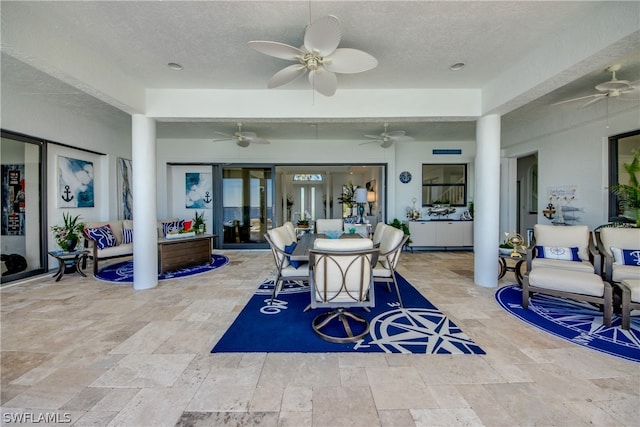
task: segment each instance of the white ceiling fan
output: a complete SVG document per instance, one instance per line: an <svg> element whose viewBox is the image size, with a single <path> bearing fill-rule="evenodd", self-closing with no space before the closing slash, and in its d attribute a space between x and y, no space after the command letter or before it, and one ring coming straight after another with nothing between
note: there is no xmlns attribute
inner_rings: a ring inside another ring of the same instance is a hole
<svg viewBox="0 0 640 427"><path fill-rule="evenodd" d="M384 130L381 134L377 135L365 135L365 137L373 139L370 141L364 142L359 145L361 145L376 142L381 142L380 146L384 148L390 147L394 142L407 142L416 140L413 137L407 136L405 131L394 131L388 132L388 123L384 123Z"/></svg>
<svg viewBox="0 0 640 427"><path fill-rule="evenodd" d="M251 144L269 144L270 141L258 137L256 133L252 132L242 132L242 123L238 122L237 124L238 130L232 135L220 132L214 132L214 133L225 136L224 138L214 139L213 142L226 141L235 141L238 146L243 147L247 147Z"/></svg>
<svg viewBox="0 0 640 427"><path fill-rule="evenodd" d="M618 80L615 72L620 70L621 66L617 64L609 67L604 71L608 72L612 72L612 79L594 86L598 93L571 99L564 100L551 105L558 105L581 100L589 100L579 108L584 108L602 99L608 98L612 98L620 100L632 101L636 101L640 99L640 79L633 82L625 80Z"/></svg>
<svg viewBox="0 0 640 427"><path fill-rule="evenodd" d="M332 96L337 90L337 78L335 73L357 73L367 71L376 67L378 63L374 57L367 53L356 49L344 48L338 48L342 36L340 20L332 15L319 18L306 27L303 46L299 48L282 43L269 41L248 41L249 46L261 53L278 58L297 62L297 64L288 66L276 73L268 83L268 88L275 88L294 81L309 72L309 80L313 89L326 96Z"/></svg>

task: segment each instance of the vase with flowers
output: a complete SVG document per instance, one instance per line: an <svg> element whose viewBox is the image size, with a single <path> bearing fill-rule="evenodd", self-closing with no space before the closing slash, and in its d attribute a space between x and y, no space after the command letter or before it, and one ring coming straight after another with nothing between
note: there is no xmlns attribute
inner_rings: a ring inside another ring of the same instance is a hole
<svg viewBox="0 0 640 427"><path fill-rule="evenodd" d="M67 251L73 251L81 238L85 227L84 223L80 221L80 215L72 216L67 212L63 212L63 225L55 225L51 227L54 238L62 250Z"/></svg>

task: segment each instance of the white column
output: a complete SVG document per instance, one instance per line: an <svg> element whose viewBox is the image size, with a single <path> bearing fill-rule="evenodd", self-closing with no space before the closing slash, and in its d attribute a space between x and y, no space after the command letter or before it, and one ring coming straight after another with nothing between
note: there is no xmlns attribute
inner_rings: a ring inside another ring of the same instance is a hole
<svg viewBox="0 0 640 427"><path fill-rule="evenodd" d="M476 137L477 141L475 164L475 177L474 206L475 210L474 225L474 282L478 285L486 287L497 287L497 282L499 231L499 205L500 183L500 143L501 119L499 115L488 115L480 118L477 123Z"/></svg>
<svg viewBox="0 0 640 427"><path fill-rule="evenodd" d="M134 237L134 289L141 290L157 287L158 277L157 240L156 171L156 133L155 120L139 114L133 114L132 119L132 174Z"/></svg>

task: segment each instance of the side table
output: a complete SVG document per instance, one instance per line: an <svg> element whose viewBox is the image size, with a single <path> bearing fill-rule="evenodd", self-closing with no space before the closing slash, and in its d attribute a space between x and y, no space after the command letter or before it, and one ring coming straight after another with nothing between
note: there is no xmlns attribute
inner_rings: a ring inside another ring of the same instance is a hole
<svg viewBox="0 0 640 427"><path fill-rule="evenodd" d="M509 271L514 272L515 277L519 285L522 286L523 275L521 269L522 264L526 262L526 256L524 253L522 258L512 257L508 255L499 254L498 263L498 280L505 276L506 272ZM508 259L516 261L515 265L511 266L506 263Z"/></svg>
<svg viewBox="0 0 640 427"><path fill-rule="evenodd" d="M58 271L54 275L56 282L60 280L65 273L67 268L72 268L83 277L87 277L81 269L81 264L86 258L89 253L88 250L65 251L59 250L57 251L51 251L47 253L58 261Z"/></svg>

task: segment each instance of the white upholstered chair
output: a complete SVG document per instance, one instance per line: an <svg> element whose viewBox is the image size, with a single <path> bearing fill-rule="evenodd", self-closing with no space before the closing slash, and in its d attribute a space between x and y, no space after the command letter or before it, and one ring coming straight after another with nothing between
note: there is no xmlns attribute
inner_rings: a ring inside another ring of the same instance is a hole
<svg viewBox="0 0 640 427"><path fill-rule="evenodd" d="M403 304L395 275L395 271L403 248L410 236L404 234L402 230L387 225L383 230L383 234L379 244L379 257L373 271L374 281L387 283L387 288L390 292L390 283L394 283L399 303L402 308ZM374 242L375 240L375 232L374 234Z"/></svg>
<svg viewBox="0 0 640 427"><path fill-rule="evenodd" d="M295 230L295 228L292 222L288 221L283 224L284 229L288 232L290 237L293 240L291 241L295 241L297 240L297 236Z"/></svg>
<svg viewBox="0 0 640 427"><path fill-rule="evenodd" d="M567 269L576 271L594 273L600 275L601 271L601 256L595 246L592 235L587 226L578 225L574 226L560 226L537 224L534 227L533 241L527 250L527 272L535 268L543 267L548 268Z"/></svg>
<svg viewBox="0 0 640 427"><path fill-rule="evenodd" d="M370 239L315 239L314 248L310 252L309 280L311 291L311 309L328 308L332 310L316 316L312 322L312 328L319 337L327 341L340 343L357 341L368 333L369 323L361 316L349 311L349 308L360 307L371 307L375 305L372 275L372 265L374 256L377 252ZM343 327L336 330L335 323ZM344 328L344 334L338 331Z"/></svg>
<svg viewBox="0 0 640 427"><path fill-rule="evenodd" d="M386 227L390 227L388 225L382 222L379 222L376 226L374 230L372 239L373 241L374 246L378 246L382 240L383 234Z"/></svg>
<svg viewBox="0 0 640 427"><path fill-rule="evenodd" d="M290 250L295 242L291 237L288 231L283 227L278 227L268 231L264 236L270 246L276 267L275 273L274 286L271 302L271 304L282 286L284 280L301 281L308 282L309 270L309 266L308 262L293 263L289 260Z"/></svg>
<svg viewBox="0 0 640 427"><path fill-rule="evenodd" d="M640 280L640 228L601 227L596 235L597 247L603 258L603 275L606 280L612 283L619 283L625 280ZM631 251L627 257L627 262L625 262L624 251ZM637 250L637 255L633 255Z"/></svg>
<svg viewBox="0 0 640 427"><path fill-rule="evenodd" d="M317 234L321 234L332 231L341 231L343 228L343 219L317 219L315 223L316 231Z"/></svg>

